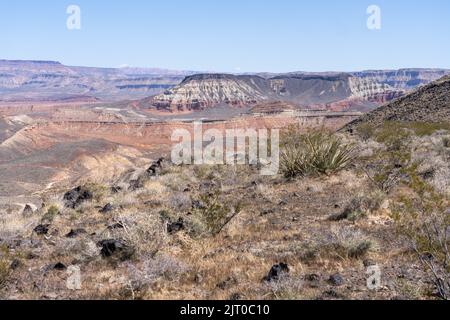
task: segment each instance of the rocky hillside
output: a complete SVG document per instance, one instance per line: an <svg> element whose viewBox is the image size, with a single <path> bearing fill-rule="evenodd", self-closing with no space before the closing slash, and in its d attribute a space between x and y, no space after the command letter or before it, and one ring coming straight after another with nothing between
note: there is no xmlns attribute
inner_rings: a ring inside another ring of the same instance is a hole
<svg viewBox="0 0 450 320"><path fill-rule="evenodd" d="M446 76L405 96L381 107L350 124L347 128L350 129L362 124L370 124L375 126L379 126L385 121L428 122L432 122L436 123L446 121L450 121L450 76Z"/></svg>
<svg viewBox="0 0 450 320"><path fill-rule="evenodd" d="M449 74L450 70L436 69L401 69L399 70L381 70L365 71L352 73L352 75L359 78L386 84L397 89L406 90L412 90L416 88L427 84Z"/></svg>
<svg viewBox="0 0 450 320"><path fill-rule="evenodd" d="M188 77L179 85L166 91L162 94L140 101L139 106L146 108L154 108L160 111L181 112L201 110L222 105L238 107L253 105L266 102L281 101L293 103L300 107L339 109L350 109L356 106L360 109L367 107L375 107L404 95L410 89L436 79L448 71L442 70L427 70L423 72L412 71L380 71L353 73L323 73L319 74L293 73L269 76L269 74L255 75L203 74Z"/></svg>
<svg viewBox="0 0 450 320"><path fill-rule="evenodd" d="M95 68L66 66L58 62L48 61L22 61L0 60L0 101L50 101L72 99L79 97L106 100L140 99L152 95L157 94L179 83L186 76L193 72L172 71L159 69L127 68Z"/></svg>

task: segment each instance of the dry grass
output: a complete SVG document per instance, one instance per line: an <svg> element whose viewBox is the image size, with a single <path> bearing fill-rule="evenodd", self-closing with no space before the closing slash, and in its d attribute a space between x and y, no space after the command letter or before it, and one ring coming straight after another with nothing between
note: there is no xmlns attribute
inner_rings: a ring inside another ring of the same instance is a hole
<svg viewBox="0 0 450 320"><path fill-rule="evenodd" d="M413 266L418 262L403 238L399 237L392 219L392 204L399 203L398 195L405 189L405 176L386 193L374 188L373 176L350 167L331 175L314 175L291 180L280 176L263 178L253 167L210 167L166 166L161 176L149 178L136 192L126 189L117 193L107 191L98 199L87 202L75 210L64 208L64 203L58 204L59 197L46 201L47 205L27 219L18 214L1 216L2 232L11 239L17 236L29 239L34 224L39 223L54 203L61 214L51 214L51 233L48 237L33 235L35 247L25 242L20 249L35 256L24 260L24 265L12 274L14 289L21 298L154 299L389 299L401 295L413 298L430 299L427 272ZM409 136L409 140L398 148L369 139L357 148L367 154L356 162L359 167L373 166L376 170L395 163L392 159L407 158L398 173L404 175L412 163L419 162L429 151L434 161L427 161L435 172L445 169L444 157L448 155L444 141L445 133L436 132L429 136L417 137ZM98 242L105 239L120 239L134 249L135 255L125 262L99 256ZM65 273L49 269L48 265L60 262L70 265L75 261L82 267L83 289L74 293L64 288ZM369 259L382 266L385 287L377 291L369 291L366 287L365 263ZM273 265L282 262L289 264L290 273L269 284L263 280ZM329 276L340 272L346 283L336 288L328 282ZM68 231L82 227L87 232L74 238L65 238ZM166 225L180 220L184 227L169 234ZM98 212L107 203L113 204L114 211L106 213ZM431 169L423 162L417 167L420 174ZM410 288L415 279L419 279L420 291ZM356 142L342 137L343 146ZM41 289L32 291L31 286L34 282ZM412 270L399 274L406 266ZM433 184L434 178L430 178L426 184ZM401 275L404 283L397 282Z"/></svg>

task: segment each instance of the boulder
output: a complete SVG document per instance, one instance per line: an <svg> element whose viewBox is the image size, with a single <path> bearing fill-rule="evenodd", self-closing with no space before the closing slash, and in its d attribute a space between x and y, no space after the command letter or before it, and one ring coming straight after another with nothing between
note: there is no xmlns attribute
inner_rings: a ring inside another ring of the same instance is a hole
<svg viewBox="0 0 450 320"><path fill-rule="evenodd" d="M34 210L31 205L27 204L26 204L22 212L23 216L31 216L34 212Z"/></svg>
<svg viewBox="0 0 450 320"><path fill-rule="evenodd" d="M164 158L160 158L151 165L146 171L149 176L155 176L160 175L160 174L162 170L162 166L165 160Z"/></svg>
<svg viewBox="0 0 450 320"><path fill-rule="evenodd" d="M65 236L68 238L75 238L79 236L79 235L86 234L86 230L84 229L73 229Z"/></svg>
<svg viewBox="0 0 450 320"><path fill-rule="evenodd" d="M10 267L13 270L15 270L19 268L22 264L20 260L16 259L14 259L11 264Z"/></svg>
<svg viewBox="0 0 450 320"><path fill-rule="evenodd" d="M108 231L109 230L124 229L124 224L122 222L118 222L107 226Z"/></svg>
<svg viewBox="0 0 450 320"><path fill-rule="evenodd" d="M37 234L40 235L47 235L49 230L50 224L43 224L36 226L33 231Z"/></svg>
<svg viewBox="0 0 450 320"><path fill-rule="evenodd" d="M122 191L124 189L120 186L112 186L111 188L111 192L114 194L116 194Z"/></svg>
<svg viewBox="0 0 450 320"><path fill-rule="evenodd" d="M57 263L53 266L53 268L54 270L63 271L67 269L67 268L63 263L59 262Z"/></svg>
<svg viewBox="0 0 450 320"><path fill-rule="evenodd" d="M167 226L167 232L171 234L183 230L185 226L184 227L184 222L182 218L180 218L177 222L171 223L170 222Z"/></svg>
<svg viewBox="0 0 450 320"><path fill-rule="evenodd" d="M107 204L98 212L103 213L107 213L113 211L115 209L113 205L110 203Z"/></svg>
<svg viewBox="0 0 450 320"><path fill-rule="evenodd" d="M106 239L108 240L103 240L98 243L101 248L101 255L105 258L117 257L122 261L128 260L132 257L134 253L134 249L121 240L111 239Z"/></svg>
<svg viewBox="0 0 450 320"><path fill-rule="evenodd" d="M264 279L266 281L270 282L279 280L280 276L284 274L288 274L290 270L289 269L288 265L284 263L279 263L279 264L272 266L272 267L268 274Z"/></svg>
<svg viewBox="0 0 450 320"><path fill-rule="evenodd" d="M340 286L344 284L344 280L342 276L338 273L331 275L328 281L331 285L336 286Z"/></svg>
<svg viewBox="0 0 450 320"><path fill-rule="evenodd" d="M69 208L75 209L82 204L82 203L93 199L93 195L92 192L83 187L80 186L65 193L63 198L65 202L66 207Z"/></svg>

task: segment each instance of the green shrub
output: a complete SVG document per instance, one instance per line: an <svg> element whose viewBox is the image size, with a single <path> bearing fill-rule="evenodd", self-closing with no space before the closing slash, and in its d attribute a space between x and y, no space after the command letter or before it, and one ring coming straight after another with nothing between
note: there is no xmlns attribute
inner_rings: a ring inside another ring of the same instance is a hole
<svg viewBox="0 0 450 320"><path fill-rule="evenodd" d="M355 157L355 150L352 145L344 144L339 138L332 134L324 131L316 131L304 134L291 129L283 139L281 149L281 172L288 178L292 178L297 176L316 175L328 175L339 171L345 168L351 164Z"/></svg>
<svg viewBox="0 0 450 320"><path fill-rule="evenodd" d="M47 222L51 223L54 219L60 212L59 208L55 205L51 205L47 210L47 211L43 217L42 218L42 222Z"/></svg>
<svg viewBox="0 0 450 320"><path fill-rule="evenodd" d="M393 206L393 212L392 217L395 221L398 227L400 234L404 236L418 257L427 272L430 274L431 280L434 284L440 297L444 299L450 299L450 240L448 236L450 231L450 216L449 212L450 202L448 197L437 192L416 174L414 167L409 170L409 174L411 178L408 186L413 193L409 192L401 195L398 200Z"/></svg>
<svg viewBox="0 0 450 320"><path fill-rule="evenodd" d="M359 125L356 130L358 135L364 140L362 141L366 141L370 139L374 136L375 132L375 130L374 126L368 123L364 123L364 124Z"/></svg>
<svg viewBox="0 0 450 320"><path fill-rule="evenodd" d="M445 122L441 123L417 122L404 122L386 121L371 134L377 142L382 143L389 147L396 149L404 144L411 136L415 135L420 137L429 136L440 130L450 130L450 123ZM364 132L364 128L360 129ZM359 127L358 129L357 128L359 134Z"/></svg>
<svg viewBox="0 0 450 320"><path fill-rule="evenodd" d="M416 135L421 137L425 136L429 136L440 130L450 130L450 123L443 122L441 123L419 122L413 122L406 125L408 127L414 131Z"/></svg>
<svg viewBox="0 0 450 320"><path fill-rule="evenodd" d="M373 212L379 209L381 204L385 197L384 193L378 191L374 191L367 194L358 195L352 199L348 205L344 209L341 213L330 216L328 220L335 221L348 220L354 222L358 220L367 216Z"/></svg>
<svg viewBox="0 0 450 320"><path fill-rule="evenodd" d="M110 189L106 186L98 183L89 182L84 185L84 188L92 194L93 198L96 202L100 202L108 193Z"/></svg>
<svg viewBox="0 0 450 320"><path fill-rule="evenodd" d="M9 279L11 274L9 249L5 246L1 246L0 249L0 290L4 288L6 284Z"/></svg>
<svg viewBox="0 0 450 320"><path fill-rule="evenodd" d="M201 206L195 210L194 220L197 218L197 221L190 221L194 228L194 233L201 234L203 230L212 235L220 233L225 226L242 210L241 205L239 202L235 204L227 204L220 196L220 192L218 191L212 193L201 195L200 200Z"/></svg>

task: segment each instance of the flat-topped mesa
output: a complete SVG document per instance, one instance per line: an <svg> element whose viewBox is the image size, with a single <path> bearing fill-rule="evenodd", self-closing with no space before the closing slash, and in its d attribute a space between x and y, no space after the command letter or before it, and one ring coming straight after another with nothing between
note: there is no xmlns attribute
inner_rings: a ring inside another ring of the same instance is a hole
<svg viewBox="0 0 450 320"><path fill-rule="evenodd" d="M248 107L258 104L279 101L288 102L304 107L311 105L323 105L351 99L369 102L385 102L404 94L404 90L398 90L384 83L379 83L367 78L359 78L347 73L317 74L294 74L276 75L271 78L266 78L256 75L206 74L199 74L186 77L178 86L167 90L164 93L143 101L139 104L145 108L149 107L159 111L174 112L182 112L197 111L224 105L232 107Z"/></svg>
<svg viewBox="0 0 450 320"><path fill-rule="evenodd" d="M270 92L270 87L266 79L258 76L244 75L216 74L200 74L187 77L179 85L153 98L150 102L151 106L159 110L175 112L192 111L202 110L213 106L226 105L237 107L252 105L269 99L267 93Z"/></svg>
<svg viewBox="0 0 450 320"><path fill-rule="evenodd" d="M33 60L8 60L0 59L0 64L5 65L27 65L25 64L32 65L62 65L60 62L56 61Z"/></svg>

